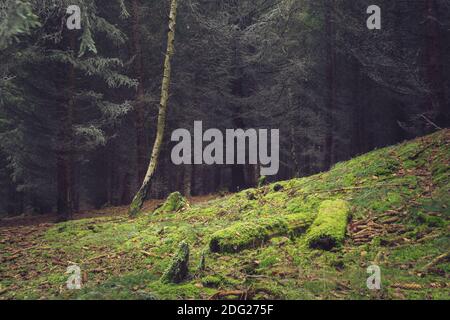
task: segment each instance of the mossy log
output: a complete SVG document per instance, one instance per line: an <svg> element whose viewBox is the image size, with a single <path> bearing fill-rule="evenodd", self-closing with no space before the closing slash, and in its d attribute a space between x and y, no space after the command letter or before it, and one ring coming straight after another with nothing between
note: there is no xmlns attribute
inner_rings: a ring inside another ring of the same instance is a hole
<svg viewBox="0 0 450 320"><path fill-rule="evenodd" d="M175 192L170 194L162 206L155 210L154 214L163 213L172 213L177 212L186 207L188 204L187 200L178 192Z"/></svg>
<svg viewBox="0 0 450 320"><path fill-rule="evenodd" d="M316 219L306 234L306 240L311 248L329 250L339 245L344 241L349 215L349 204L343 200L328 200L321 203Z"/></svg>
<svg viewBox="0 0 450 320"><path fill-rule="evenodd" d="M183 281L187 276L189 272L188 268L189 258L189 246L185 241L181 242L177 253L166 270L160 280L165 283L179 283Z"/></svg>
<svg viewBox="0 0 450 320"><path fill-rule="evenodd" d="M227 252L229 253L238 252L244 249L255 247L274 237L284 235L297 235L303 233L312 223L314 219L314 214L308 214L303 213L297 214L267 218L241 223L237 223L229 227L214 233L211 237L209 243L210 252Z"/></svg>

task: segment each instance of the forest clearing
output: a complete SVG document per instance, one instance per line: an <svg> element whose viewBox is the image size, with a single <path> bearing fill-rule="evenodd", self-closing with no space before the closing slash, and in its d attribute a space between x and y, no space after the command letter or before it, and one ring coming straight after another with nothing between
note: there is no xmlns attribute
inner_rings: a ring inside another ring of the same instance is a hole
<svg viewBox="0 0 450 320"><path fill-rule="evenodd" d="M429 136L372 152L335 166L329 171L305 178L285 181L232 194L203 199L192 204L184 201L180 207L169 202L152 208L144 207L145 214L133 220L128 219L126 209L107 217L98 216L60 223L47 223L20 227L9 226L0 228L1 267L0 298L32 299L298 299L448 299L450 291L449 266L449 222L450 130L444 130ZM267 236L262 232L253 235L252 230L268 222L294 215L314 221L318 208L323 202L338 199L349 203L351 217L345 227L345 237L326 250L309 248L307 231L297 233L281 227L277 234L270 236L274 228L266 228ZM188 273L177 284L161 280L183 241L189 246ZM82 273L82 290L68 290L66 268L72 264L78 265ZM381 267L381 290L370 290L366 287L367 267L375 263ZM229 253L211 249L211 241L222 235L222 241L232 240L236 244ZM245 226L245 233L237 230L239 225ZM226 238L227 231L233 238Z"/></svg>
<svg viewBox="0 0 450 320"><path fill-rule="evenodd" d="M143 308L181 315L212 315L225 306L225 315L240 314L248 304L259 316L292 311L280 305L282 299L297 312L305 306L298 300L450 300L450 0L69 0L0 0L0 300L57 300L144 300ZM314 306L314 311L336 310Z"/></svg>

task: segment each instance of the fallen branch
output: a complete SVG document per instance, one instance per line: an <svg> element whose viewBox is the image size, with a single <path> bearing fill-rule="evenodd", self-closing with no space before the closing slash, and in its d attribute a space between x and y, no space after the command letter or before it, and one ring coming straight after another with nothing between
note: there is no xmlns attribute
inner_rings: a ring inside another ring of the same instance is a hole
<svg viewBox="0 0 450 320"><path fill-rule="evenodd" d="M434 259L428 264L424 267L424 271L428 271L438 264L439 264L442 262L446 261L450 259L450 251L439 256Z"/></svg>
<svg viewBox="0 0 450 320"><path fill-rule="evenodd" d="M390 286L393 288L395 288L409 290L420 290L423 288L422 285L414 283L397 283Z"/></svg>
<svg viewBox="0 0 450 320"><path fill-rule="evenodd" d="M102 255L95 256L91 258L84 260L83 263L92 261L103 258L108 256L108 254L100 254Z"/></svg>
<svg viewBox="0 0 450 320"><path fill-rule="evenodd" d="M432 126L437 130L442 130L442 128L437 125L428 118L423 114L420 114L420 117L426 121L426 122Z"/></svg>
<svg viewBox="0 0 450 320"><path fill-rule="evenodd" d="M9 288L5 288L0 290L0 295L2 295L8 291L9 291Z"/></svg>
<svg viewBox="0 0 450 320"><path fill-rule="evenodd" d="M20 254L17 254L15 255L3 258L3 261L1 262L9 262L14 260L20 257Z"/></svg>
<svg viewBox="0 0 450 320"><path fill-rule="evenodd" d="M139 251L144 255L148 257L159 257L155 254L151 253L144 250Z"/></svg>
<svg viewBox="0 0 450 320"><path fill-rule="evenodd" d="M422 243L427 241L432 240L439 237L440 236L442 235L439 233L432 233L427 235L426 235L423 237L417 240L417 243Z"/></svg>
<svg viewBox="0 0 450 320"><path fill-rule="evenodd" d="M245 291L238 290L235 290L231 291L221 291L216 293L209 298L209 300L217 300L217 299L226 297L231 296L235 296L239 298L240 300L247 296L247 292Z"/></svg>

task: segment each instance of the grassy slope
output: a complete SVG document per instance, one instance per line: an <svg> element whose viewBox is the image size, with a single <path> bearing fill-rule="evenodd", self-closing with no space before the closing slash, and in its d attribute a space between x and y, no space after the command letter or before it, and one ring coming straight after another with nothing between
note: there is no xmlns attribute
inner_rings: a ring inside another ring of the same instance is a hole
<svg viewBox="0 0 450 320"><path fill-rule="evenodd" d="M378 150L337 165L330 171L310 177L282 182L283 190L275 192L272 185L250 190L194 206L187 210L172 214L146 215L135 220L120 217L87 219L54 225L37 235L33 246L19 259L8 261L14 254L4 241L0 241L1 263L0 292L4 291L0 298L148 298L155 297L163 299L188 298L209 298L219 292L235 290L246 292L247 298L304 299L357 299L450 298L449 261L438 264L426 273L421 269L434 258L450 250L449 228L450 208L450 130L445 130L430 136L399 145ZM228 254L210 253L206 250L211 233L239 222L296 213L314 214L321 201L340 198L350 202L352 219L344 245L331 252L308 249L304 236L292 238L276 237L256 248ZM182 239L190 244L191 254L190 262L191 278L179 285L162 284L159 280ZM65 288L66 268L71 261L77 263L83 271L84 287L81 291L70 291ZM367 268L374 260L382 269L382 291L371 291L366 288ZM196 271L202 252L206 259L206 271ZM356 233L362 230L366 237L360 238Z"/></svg>

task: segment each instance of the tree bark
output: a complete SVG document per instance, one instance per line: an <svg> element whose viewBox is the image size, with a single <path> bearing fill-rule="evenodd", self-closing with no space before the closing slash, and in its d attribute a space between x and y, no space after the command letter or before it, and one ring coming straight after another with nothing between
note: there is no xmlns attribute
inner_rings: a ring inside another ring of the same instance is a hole
<svg viewBox="0 0 450 320"><path fill-rule="evenodd" d="M353 98L352 123L351 150L351 155L354 156L362 154L364 149L363 146L364 135L363 133L365 125L364 122L364 111L362 107L364 104L364 96L360 93L364 83L364 79L361 75L359 64L355 60L353 68L353 76L355 80L353 90Z"/></svg>
<svg viewBox="0 0 450 320"><path fill-rule="evenodd" d="M169 92L171 73L171 58L174 53L174 48L175 32L177 8L177 0L171 0L171 4L169 18L169 27L167 44L167 48L164 65L164 73L162 82L161 95L159 110L156 136L147 172L145 176L141 187L135 196L130 207L129 214L132 217L137 216L140 212L149 190L152 179L156 170L163 140L169 96Z"/></svg>
<svg viewBox="0 0 450 320"><path fill-rule="evenodd" d="M326 126L324 165L324 169L328 170L333 163L334 159L334 113L336 98L336 78L335 80L336 67L335 32L333 19L334 5L334 0L328 0L326 6L326 11L325 24L327 40L327 71L326 69L327 77L327 95Z"/></svg>
<svg viewBox="0 0 450 320"><path fill-rule="evenodd" d="M73 213L73 202L74 194L73 190L74 184L74 159L73 136L73 114L74 102L73 97L75 82L75 70L73 65L68 66L67 100L64 106L62 106L59 122L58 142L56 159L57 189L57 211L59 216L59 220L63 221L72 219ZM72 33L69 34L69 45L71 50L74 50L75 46L75 35Z"/></svg>
<svg viewBox="0 0 450 320"><path fill-rule="evenodd" d="M133 12L132 35L135 59L135 75L139 83L137 88L136 97L136 102L134 107L135 115L136 141L136 151L137 167L138 181L142 181L144 179L147 165L146 148L145 119L144 92L143 78L144 80L142 49L139 26L140 24L140 5L139 0L133 0L132 4Z"/></svg>
<svg viewBox="0 0 450 320"><path fill-rule="evenodd" d="M427 0L426 7L426 62L426 76L429 88L428 111L431 117L439 126L444 127L448 124L448 116L446 110L445 87L442 73L443 65L441 51L441 42L440 27L437 18L436 0Z"/></svg>
<svg viewBox="0 0 450 320"><path fill-rule="evenodd" d="M184 196L187 197L191 196L192 192L191 191L192 173L192 165L185 165L183 171L184 169L183 176L183 182Z"/></svg>

